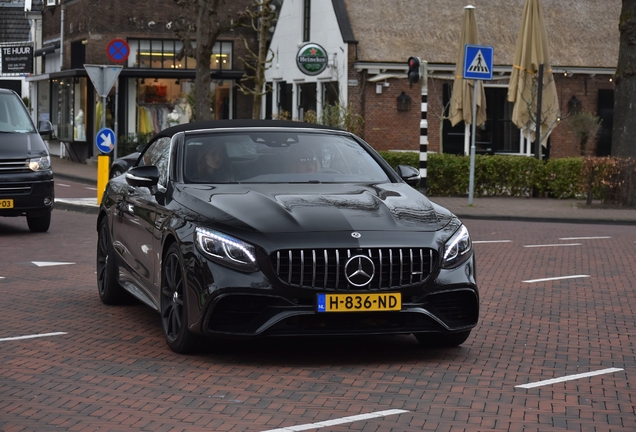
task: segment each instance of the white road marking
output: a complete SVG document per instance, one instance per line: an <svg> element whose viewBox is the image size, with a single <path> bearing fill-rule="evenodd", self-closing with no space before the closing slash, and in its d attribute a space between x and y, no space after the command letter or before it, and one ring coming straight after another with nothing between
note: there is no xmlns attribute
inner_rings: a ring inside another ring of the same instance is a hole
<svg viewBox="0 0 636 432"><path fill-rule="evenodd" d="M601 239L610 239L613 237L609 236L597 236L595 237L575 237L559 238L559 240L582 240Z"/></svg>
<svg viewBox="0 0 636 432"><path fill-rule="evenodd" d="M573 276L568 276L556 277L539 279L527 280L521 282L528 283L534 283L548 281L552 281L568 279L579 278L585 278L592 277L589 275L571 275Z"/></svg>
<svg viewBox="0 0 636 432"><path fill-rule="evenodd" d="M606 369L584 373L566 376L558 378L546 380L515 386L517 388L525 388L525 389L548 385L573 380L599 375L612 373L625 370L621 368L608 368Z"/></svg>
<svg viewBox="0 0 636 432"><path fill-rule="evenodd" d="M525 245L522 247L529 248L546 247L550 247L569 246L578 246L582 244L580 243L568 243L570 244L565 243L563 244L552 244L532 245Z"/></svg>
<svg viewBox="0 0 636 432"><path fill-rule="evenodd" d="M97 188L93 187L85 187L85 189L93 191L97 191Z"/></svg>
<svg viewBox="0 0 636 432"><path fill-rule="evenodd" d="M56 186L67 187L71 187L71 185L59 183L55 183Z"/></svg>
<svg viewBox="0 0 636 432"><path fill-rule="evenodd" d="M289 432L302 431L337 425L381 417L409 412L408 410L394 409L393 410L379 411L379 412L364 414L346 417L309 424L273 429L265 431L263 432Z"/></svg>
<svg viewBox="0 0 636 432"><path fill-rule="evenodd" d="M32 262L32 263L39 267L57 266L62 265L73 265L77 263L72 262L34 262L36 261Z"/></svg>
<svg viewBox="0 0 636 432"><path fill-rule="evenodd" d="M65 332L53 332L55 333L50 333L40 334L30 335L15 337L4 338L0 338L0 342L7 341L19 340L36 338L63 335L68 334Z"/></svg>
<svg viewBox="0 0 636 432"><path fill-rule="evenodd" d="M472 241L473 244L494 243L505 243L512 242L512 240L492 240L490 241Z"/></svg>
<svg viewBox="0 0 636 432"><path fill-rule="evenodd" d="M0 276L0 279L4 279L5 277Z"/></svg>

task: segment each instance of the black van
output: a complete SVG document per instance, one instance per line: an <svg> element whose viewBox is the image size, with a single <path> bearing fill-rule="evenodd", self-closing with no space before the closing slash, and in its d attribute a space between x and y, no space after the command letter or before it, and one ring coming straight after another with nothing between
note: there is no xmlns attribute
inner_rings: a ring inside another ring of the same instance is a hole
<svg viewBox="0 0 636 432"><path fill-rule="evenodd" d="M11 217L26 216L29 229L33 232L44 232L49 229L54 200L54 181L49 152L33 122L20 96L12 90L0 89L0 216L7 216Z"/></svg>

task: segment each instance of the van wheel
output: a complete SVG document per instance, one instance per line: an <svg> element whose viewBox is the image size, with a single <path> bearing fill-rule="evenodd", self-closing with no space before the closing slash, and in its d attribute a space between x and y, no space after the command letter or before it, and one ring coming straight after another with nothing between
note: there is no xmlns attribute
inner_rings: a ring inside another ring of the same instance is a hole
<svg viewBox="0 0 636 432"><path fill-rule="evenodd" d="M51 212L47 212L46 214L38 216L33 216L27 215L27 223L29 228L31 232L44 232L48 231L50 225L51 217Z"/></svg>

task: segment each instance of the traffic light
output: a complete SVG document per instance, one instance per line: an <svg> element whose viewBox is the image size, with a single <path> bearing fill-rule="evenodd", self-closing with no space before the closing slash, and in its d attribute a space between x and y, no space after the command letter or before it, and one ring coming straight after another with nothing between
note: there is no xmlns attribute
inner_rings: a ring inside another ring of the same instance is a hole
<svg viewBox="0 0 636 432"><path fill-rule="evenodd" d="M419 57L411 56L408 60L408 78L411 85L419 82L421 74L420 69L421 71L421 61Z"/></svg>

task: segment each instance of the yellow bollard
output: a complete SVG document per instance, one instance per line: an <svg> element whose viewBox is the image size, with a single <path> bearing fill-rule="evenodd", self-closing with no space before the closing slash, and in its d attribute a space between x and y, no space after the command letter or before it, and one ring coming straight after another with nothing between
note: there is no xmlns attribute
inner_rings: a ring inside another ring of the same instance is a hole
<svg viewBox="0 0 636 432"><path fill-rule="evenodd" d="M97 202L99 206L101 203L103 194L105 190L109 177L110 157L107 155L99 155L98 158L97 183Z"/></svg>

